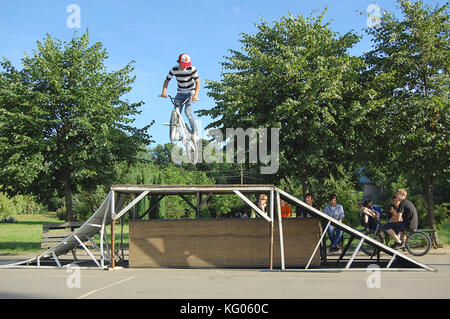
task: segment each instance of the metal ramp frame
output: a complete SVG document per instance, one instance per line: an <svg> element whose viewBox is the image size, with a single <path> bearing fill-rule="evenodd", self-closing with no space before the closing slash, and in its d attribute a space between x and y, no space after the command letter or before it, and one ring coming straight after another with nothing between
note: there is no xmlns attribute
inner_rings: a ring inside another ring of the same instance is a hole
<svg viewBox="0 0 450 319"><path fill-rule="evenodd" d="M326 233L327 228L332 225L340 229L350 235L351 237L347 246L338 258L338 262L342 259L350 244L355 239L360 241L345 266L344 270L352 270L351 266L355 261L357 255L364 241L375 247L375 252L370 257L365 259L366 262L370 261L374 264L378 264L379 260L375 261L371 260L376 252L383 252L392 256L384 269L385 270L394 270L392 271L404 270L404 268L393 268L392 266L394 262L403 261L419 269L431 271L437 271L427 265L426 265L411 258L400 252L369 237L345 224L334 219L322 212L308 205L302 201L283 191L275 187L276 193L280 195L289 202L294 203L309 210L310 213L326 221L327 223L311 257L310 261L316 253L319 248ZM309 266L309 261L304 270L308 270Z"/></svg>
<svg viewBox="0 0 450 319"><path fill-rule="evenodd" d="M280 200L284 199L291 204L305 208L314 216L318 217L328 224L322 233L311 257L305 268L298 271L314 271L309 268L311 261L321 246L327 228L332 225L351 235L350 243L354 240L360 240L356 248L342 270L347 271L356 269L351 267L357 263L357 255L364 241L370 244L377 250L391 256L385 268L379 270L390 271L406 270L403 268L394 268L393 265L400 261L414 267L407 269L435 271L436 270L409 257L402 253L393 249L334 219L273 185L113 185L104 201L93 215L73 233L63 240L36 257L26 260L7 265L0 265L0 268L31 267L30 264L36 264L36 268L45 267L41 265L41 260L47 260L52 259L58 268L65 268L78 263L76 252L78 245L83 248L98 268L103 269L109 267L114 268L116 257L123 260L115 246L115 232L114 228L115 222L131 209L142 199L148 195L161 195L160 199L167 195L179 195L190 204L191 208L199 210L202 203L202 194L231 194L237 195L271 225L270 230L271 234L270 243L269 269L272 270L273 256L273 231L276 219L278 220L280 243L281 270L286 272L285 263L283 235ZM244 195L264 193L269 194L269 205L268 216ZM71 252L73 256L73 262L63 265L58 257ZM96 258L91 250L82 243L89 240L100 255L100 260ZM187 200L183 195L197 195L197 207ZM111 244L109 247L106 228L111 223ZM364 260L373 264L380 264L380 259L373 260L372 256ZM100 233L100 245L95 244L93 237ZM274 218L274 204L277 205L278 218ZM343 261L343 256L348 247L346 247L337 262ZM335 262L333 272L340 265ZM124 207L127 201L131 201Z"/></svg>
<svg viewBox="0 0 450 319"><path fill-rule="evenodd" d="M76 253L78 247L81 246L98 268L106 268L106 263L111 264L110 255L108 245L106 226L112 223L112 212L111 208L112 202L112 192L110 192L100 206L87 221L71 234L61 241L34 258L6 265L0 265L0 268L14 268L25 267L29 268L33 267L42 268L50 267L41 265L41 261L45 261L52 259L58 268L63 268L68 267L79 262ZM58 257L72 251L73 262L63 265ZM100 260L96 259L93 252L83 243L89 241L92 245L100 254ZM100 246L94 242L94 236L100 233ZM117 205L123 204L122 200Z"/></svg>

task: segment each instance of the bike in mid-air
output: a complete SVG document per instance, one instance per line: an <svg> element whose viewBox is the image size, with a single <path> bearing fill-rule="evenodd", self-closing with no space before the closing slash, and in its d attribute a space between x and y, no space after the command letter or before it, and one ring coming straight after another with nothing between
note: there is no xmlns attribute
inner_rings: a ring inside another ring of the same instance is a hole
<svg viewBox="0 0 450 319"><path fill-rule="evenodd" d="M181 114L182 109L184 105L188 102L191 97L187 98L181 103L180 103L171 96L167 95L170 99L174 107L174 108L171 114L170 123L164 123L164 125L168 125L170 128L170 141L181 141L185 148L188 161L193 164L197 164L197 147L196 143L192 138L193 131L188 127Z"/></svg>

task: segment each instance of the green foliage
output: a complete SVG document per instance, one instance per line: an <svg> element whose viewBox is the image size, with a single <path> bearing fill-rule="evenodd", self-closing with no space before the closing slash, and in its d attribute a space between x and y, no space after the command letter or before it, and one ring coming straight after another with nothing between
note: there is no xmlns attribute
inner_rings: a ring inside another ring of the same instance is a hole
<svg viewBox="0 0 450 319"><path fill-rule="evenodd" d="M374 49L366 54L365 58L368 68L364 75L365 79L364 83L373 94L367 102L371 109L367 114L367 120L375 124L366 134L367 149L365 153L370 166L381 167L384 172L391 171L391 175L403 175L412 183L420 186L428 204L429 221L433 221L433 188L440 180L449 181L450 135L450 108L448 100L450 83L448 71L450 66L449 39L449 17L448 13L449 3L435 7L425 6L419 1L398 0L403 15L402 20L385 11L378 27L367 29L367 33L372 37Z"/></svg>
<svg viewBox="0 0 450 319"><path fill-rule="evenodd" d="M16 215L16 212L14 208L14 204L13 201L8 198L4 193L0 192L0 220L4 219L2 218L7 218L12 217Z"/></svg>
<svg viewBox="0 0 450 319"><path fill-rule="evenodd" d="M100 185L96 187L95 191L88 191L82 190L76 193L73 197L73 208L75 215L77 221L86 221L98 208L106 197L107 193L106 188ZM66 210L65 203L63 198L54 198L53 201L57 203L56 206L56 213L58 218L65 221L66 214Z"/></svg>
<svg viewBox="0 0 450 319"><path fill-rule="evenodd" d="M207 176L205 172L195 170L175 164L168 160L159 160L155 158L155 149L159 151L170 148L170 144L166 144L164 147L160 145L153 149L148 150L146 153L141 153L142 159L150 159L138 162L132 165L126 165L123 163L116 166L117 177L114 184L145 184L152 185L156 184L173 185L210 184L214 184L214 179ZM151 213L149 217L152 219L172 219L195 218L195 213L181 197L177 196L167 196L162 199ZM154 196L150 199L146 198L140 201L136 209L139 217L155 204L158 197ZM204 216L211 216L207 206L200 212ZM196 200L195 196L186 196L191 202L195 204Z"/></svg>
<svg viewBox="0 0 450 319"><path fill-rule="evenodd" d="M350 176L344 177L336 180L333 176L331 176L322 182L320 188L317 184L317 193L315 202L322 211L324 207L329 204L329 196L336 193L338 201L337 202L343 206L345 214L344 223L353 227L360 225L360 208L359 204L363 194L359 191L357 191L355 183Z"/></svg>
<svg viewBox="0 0 450 319"><path fill-rule="evenodd" d="M69 43L64 43L48 35L43 41L38 41L32 56L25 55L22 61L23 68L19 71L5 58L1 64L3 70L0 74L0 146L2 150L0 157L0 178L3 184L3 190L13 195L21 193L38 195L43 202L49 200L55 189L66 198L67 218L72 220L72 194L79 186L88 191L95 190L96 186L112 180L113 167L117 162L124 161L135 163L141 146L150 142L150 137L146 132L150 125L142 129L137 129L130 126L142 103L131 103L121 97L131 90L131 85L134 81L132 63L117 71L107 72L104 62L109 56L100 43L89 46L89 32L79 37L75 35Z"/></svg>
<svg viewBox="0 0 450 319"><path fill-rule="evenodd" d="M35 199L30 196L19 195L9 198L7 194L0 192L0 219L12 217L19 215L30 214L39 214L43 212L43 206L36 202Z"/></svg>
<svg viewBox="0 0 450 319"><path fill-rule="evenodd" d="M240 41L243 45L240 51L230 50L230 55L221 64L223 69L221 81L207 81L208 95L216 100L216 105L209 110L200 110L198 114L211 116L215 120L207 127L216 127L222 129L240 127L244 129L265 127L280 128L280 169L277 176L272 176L272 182L276 182L285 176L291 176L294 171L305 188L311 183L310 179L325 178L331 174L338 174L337 165L347 163L350 168L356 153L355 148L362 143L355 128L364 121L364 110L358 101L360 94L359 73L364 66L362 59L350 56L346 51L359 41L358 35L351 33L340 35L331 31L328 24L323 21L323 15L306 18L289 14L269 25L265 20L256 25L257 33L253 35L242 34Z"/></svg>
<svg viewBox="0 0 450 319"><path fill-rule="evenodd" d="M419 218L419 228L429 228L427 220L427 205L426 200L423 195L420 194L412 195L412 196L408 195L408 199L414 204L417 210ZM438 227L449 218L449 210L447 206L446 208L445 204L434 205L434 214L436 226Z"/></svg>
<svg viewBox="0 0 450 319"><path fill-rule="evenodd" d="M333 32L324 20L325 12L306 17L289 14L271 23L261 20L255 34L241 34L241 50L232 50L222 63L222 78L218 81L207 81L208 95L217 102L213 108L196 112L214 119L208 128L280 128L280 170L272 176L255 176L252 170L258 168L253 164L244 164L250 182L273 183L302 200L304 193L313 192L317 208L324 209L330 193L336 193L346 213L345 223L355 226L359 224L359 202L362 197L354 172L364 166L364 173L385 188L378 204L386 208L397 188L414 189L408 196L420 210L421 225L425 223L426 205L438 225L444 222L449 207L439 203L448 202L450 143L449 75L448 70L450 60L448 4L431 8L418 1L399 0L402 20L385 11L378 27L366 29L374 44L373 50L361 57L351 56L348 52L360 39L353 31L343 35ZM0 216L41 210L32 197L11 196L19 194L34 194L62 217L72 207L78 219L84 220L99 206L111 184L195 184L236 183L242 165L210 163L174 165L170 156L174 144L170 143L147 150L142 148L151 141L146 129L136 129L130 125L143 102L131 103L122 97L131 90L134 81L132 61L117 71L107 72L104 61L109 56L100 43L90 44L88 32L65 43L48 36L37 44L32 56L25 55L19 71L6 58L1 62L0 83L0 191ZM214 196L201 211L201 217L228 217L249 208L236 196ZM195 218L195 212L178 196L167 196L160 202L149 218ZM138 214L143 214L157 198L146 198L137 206ZM193 204L196 200L195 196L187 196ZM432 202L436 192L437 204Z"/></svg>
<svg viewBox="0 0 450 319"><path fill-rule="evenodd" d="M16 212L18 215L29 214L27 215L34 214L39 214L44 212L44 207L40 204L36 202L36 199L31 196L23 195L17 195L12 198L12 200Z"/></svg>

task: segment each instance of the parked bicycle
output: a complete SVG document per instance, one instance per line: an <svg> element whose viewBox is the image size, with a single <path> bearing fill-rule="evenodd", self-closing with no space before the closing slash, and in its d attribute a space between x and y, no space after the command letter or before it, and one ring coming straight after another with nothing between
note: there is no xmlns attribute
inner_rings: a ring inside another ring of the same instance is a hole
<svg viewBox="0 0 450 319"><path fill-rule="evenodd" d="M428 253L431 247L431 239L426 233L419 230L409 231L408 230L406 239L404 244L404 248L412 255L417 256L422 256ZM382 243L389 246L389 243L391 239L387 232L384 232L384 239L382 235L381 236L382 226L379 220L377 220L377 225L375 229L370 229L362 232L367 236ZM360 249L369 256L373 256L375 253L375 246L368 242L369 241L364 241ZM381 218L384 214L379 217Z"/></svg>
<svg viewBox="0 0 450 319"><path fill-rule="evenodd" d="M171 96L167 95L170 99L173 105L174 105L174 109L171 114L170 123L164 123L164 125L170 126L170 141L181 141L185 148L187 157L190 163L196 164L197 160L197 147L196 143L192 140L192 136L193 132L188 126L184 120L181 114L182 109L185 104L189 101L190 97L185 99L181 104Z"/></svg>

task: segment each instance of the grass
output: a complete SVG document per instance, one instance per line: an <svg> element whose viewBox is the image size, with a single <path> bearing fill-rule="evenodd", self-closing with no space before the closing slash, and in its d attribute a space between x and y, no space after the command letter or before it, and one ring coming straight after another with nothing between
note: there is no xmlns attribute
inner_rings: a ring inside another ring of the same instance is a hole
<svg viewBox="0 0 450 319"><path fill-rule="evenodd" d="M438 242L448 245L450 245L450 222L442 224L439 228L440 228L438 231Z"/></svg>
<svg viewBox="0 0 450 319"><path fill-rule="evenodd" d="M56 217L56 213L47 213L49 214L31 215L19 215L14 218L18 221L15 223L0 223L0 253L5 254L10 254L33 253L42 251L41 247L42 227L44 223L53 223L62 222Z"/></svg>
<svg viewBox="0 0 450 319"><path fill-rule="evenodd" d="M17 223L0 223L0 254L27 254L40 253L44 251L41 247L43 224L46 223L59 223L64 222L57 218L56 213L46 213L48 214L32 215L19 215L15 217ZM129 228L128 224L125 224L123 238L124 247L128 247L129 240L128 231L129 233ZM116 223L115 232L116 245L119 245L120 241L120 235L121 227L119 223ZM94 236L94 240L98 245L100 235ZM107 227L108 237L110 241L110 227Z"/></svg>

